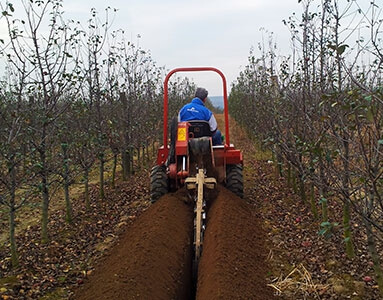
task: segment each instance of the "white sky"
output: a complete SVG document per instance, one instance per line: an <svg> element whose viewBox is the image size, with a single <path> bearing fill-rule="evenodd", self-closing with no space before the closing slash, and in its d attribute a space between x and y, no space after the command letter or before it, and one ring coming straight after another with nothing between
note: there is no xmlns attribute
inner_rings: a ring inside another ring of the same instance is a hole
<svg viewBox="0 0 383 300"><path fill-rule="evenodd" d="M201 66L212 66L221 70L227 76L228 90L247 62L250 49L257 46L264 38L266 45L270 31L273 33L274 40L277 44L277 54L287 55L291 53L290 48L290 33L281 20L289 18L295 12L299 20L302 13L302 5L295 0L148 0L63 0L64 18L78 20L85 26L90 16L90 8L96 8L101 18L105 15L105 8L109 6L119 10L114 16L112 30L123 29L127 39L140 46L145 50L150 50L152 56L158 66L165 66L167 70L180 67ZM190 77L197 85L205 87L209 92L210 97L222 95L222 83L219 75L212 72L204 73L184 73L179 75ZM24 18L22 0L12 0L15 10L14 16ZM352 24L358 24L361 15L354 19L353 14L358 7L352 6L349 18L350 24L342 29L355 28ZM8 34L4 18L0 22L0 39L6 39ZM358 0L358 2L366 12L371 0ZM314 1L310 9L315 10L320 1ZM368 30L367 23L362 23L356 26ZM341 5L347 5L348 1L340 0ZM0 0L3 6L7 0ZM0 70L5 68L0 63Z"/></svg>
<svg viewBox="0 0 383 300"><path fill-rule="evenodd" d="M90 8L95 7L102 16L106 6L118 9L114 22L114 29L122 28L133 42L137 42L137 35L142 36L139 40L140 46L146 50L150 50L153 58L159 66L165 66L168 70L178 67L201 66L212 66L218 68L225 74L229 89L232 81L236 79L242 67L246 65L251 46L256 46L262 39L261 27L275 33L275 38L284 53L288 52L290 35L287 29L282 23L282 19L287 19L294 11L300 14L301 6L297 0L146 0L94 0L90 1L64 0L64 10L66 14L84 22L89 18ZM188 73L195 83L208 89L210 96L222 95L222 86L220 77L214 73Z"/></svg>

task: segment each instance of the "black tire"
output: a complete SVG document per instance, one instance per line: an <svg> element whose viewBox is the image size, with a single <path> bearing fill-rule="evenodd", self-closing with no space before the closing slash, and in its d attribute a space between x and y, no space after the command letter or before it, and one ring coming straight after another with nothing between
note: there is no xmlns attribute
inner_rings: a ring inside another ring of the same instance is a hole
<svg viewBox="0 0 383 300"><path fill-rule="evenodd" d="M243 166L239 164L235 165L229 165L227 166L226 175L226 188L228 189L239 197L242 198L244 197L243 178Z"/></svg>
<svg viewBox="0 0 383 300"><path fill-rule="evenodd" d="M150 192L151 202L153 203L157 201L161 196L165 195L168 191L168 180L166 172L166 169L164 165L158 166L159 165L152 167L150 178Z"/></svg>
<svg viewBox="0 0 383 300"><path fill-rule="evenodd" d="M170 129L170 147L168 159L167 162L167 166L176 162L175 151L176 140L177 136L178 122L178 118L176 117L174 117L171 122Z"/></svg>

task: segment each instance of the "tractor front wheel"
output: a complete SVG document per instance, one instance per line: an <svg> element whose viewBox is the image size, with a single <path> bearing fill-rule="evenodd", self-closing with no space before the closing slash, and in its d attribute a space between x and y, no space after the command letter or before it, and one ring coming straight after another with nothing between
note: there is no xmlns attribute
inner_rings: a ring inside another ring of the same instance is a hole
<svg viewBox="0 0 383 300"><path fill-rule="evenodd" d="M152 167L150 178L150 190L151 202L153 203L157 201L161 196L165 195L168 191L168 180L166 172L166 167L163 165L157 166L159 165Z"/></svg>
<svg viewBox="0 0 383 300"><path fill-rule="evenodd" d="M238 164L234 165L229 165L227 166L226 177L226 188L241 198L245 197L244 196L243 179L243 169L242 165Z"/></svg>

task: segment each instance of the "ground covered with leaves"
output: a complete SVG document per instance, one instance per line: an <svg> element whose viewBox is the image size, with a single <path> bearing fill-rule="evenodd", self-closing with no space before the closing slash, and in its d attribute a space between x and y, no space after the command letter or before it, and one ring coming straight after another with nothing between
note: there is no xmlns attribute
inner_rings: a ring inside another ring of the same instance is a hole
<svg viewBox="0 0 383 300"><path fill-rule="evenodd" d="M40 229L39 225L31 226L23 232L18 233L17 240L20 264L19 268L12 271L10 263L9 250L6 244L0 250L0 294L3 299L36 299L42 297L46 299L65 299L69 297L69 290L74 286L81 285L84 279L92 272L94 263L107 252L118 239L118 235L142 212L150 205L147 178L147 171L130 178L129 182L118 182L116 188L105 187L106 194L105 199L101 200L98 193L98 186L94 185L90 191L91 209L87 211L83 196L73 202L73 209L75 216L73 226L65 223L65 210L58 210L51 214L49 226L50 240L47 244L41 244Z"/></svg>
<svg viewBox="0 0 383 300"><path fill-rule="evenodd" d="M351 299L355 300L368 299L381 299L377 285L374 279L373 265L368 254L366 241L367 237L355 215L352 221L353 227L353 241L356 256L350 260L345 254L345 246L342 228L342 204L334 200L329 202L330 219L332 224L338 224L325 236L320 234L320 219L315 219L308 203L303 203L299 196L293 192L292 188L288 187L286 178L276 176L275 168L269 159L258 159L260 149L252 149L253 145L245 142L244 146L247 150L245 174L246 182L246 193L253 199L252 203L260 208L258 217L263 220L263 226L267 234L269 255L268 260L271 267L268 278L269 284L282 299Z"/></svg>

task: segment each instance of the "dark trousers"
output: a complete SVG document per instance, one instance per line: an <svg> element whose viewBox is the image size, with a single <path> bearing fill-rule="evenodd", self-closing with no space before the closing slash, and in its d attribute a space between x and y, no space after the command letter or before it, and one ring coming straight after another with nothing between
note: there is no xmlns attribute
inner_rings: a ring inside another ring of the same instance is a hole
<svg viewBox="0 0 383 300"><path fill-rule="evenodd" d="M222 136L220 130L215 130L217 131L213 134L212 139L213 146L218 145L222 145Z"/></svg>

